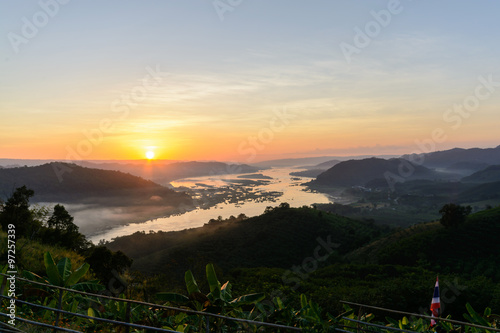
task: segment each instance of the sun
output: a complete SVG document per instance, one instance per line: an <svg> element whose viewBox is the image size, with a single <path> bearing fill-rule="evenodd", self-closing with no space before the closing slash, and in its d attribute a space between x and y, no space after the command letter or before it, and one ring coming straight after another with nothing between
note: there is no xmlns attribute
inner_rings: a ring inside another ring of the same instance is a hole
<svg viewBox="0 0 500 333"><path fill-rule="evenodd" d="M146 154L145 153L147 159L149 160L154 159L155 155L156 154L152 151L147 151Z"/></svg>

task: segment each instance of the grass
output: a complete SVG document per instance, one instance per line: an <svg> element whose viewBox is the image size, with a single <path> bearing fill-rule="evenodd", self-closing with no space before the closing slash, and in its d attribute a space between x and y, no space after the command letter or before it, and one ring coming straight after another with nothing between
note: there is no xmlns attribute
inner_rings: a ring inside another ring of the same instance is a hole
<svg viewBox="0 0 500 333"><path fill-rule="evenodd" d="M56 262L60 259L66 257L70 259L74 270L84 263L84 257L68 249L61 247L48 244L44 244L37 241L21 238L16 240L15 264L18 270L28 270L44 277L46 269L45 269L43 256L45 252L50 252ZM3 258L7 258L7 233L3 231L0 231L0 256ZM88 279L92 278L88 272L84 279ZM6 263L5 259L2 263Z"/></svg>

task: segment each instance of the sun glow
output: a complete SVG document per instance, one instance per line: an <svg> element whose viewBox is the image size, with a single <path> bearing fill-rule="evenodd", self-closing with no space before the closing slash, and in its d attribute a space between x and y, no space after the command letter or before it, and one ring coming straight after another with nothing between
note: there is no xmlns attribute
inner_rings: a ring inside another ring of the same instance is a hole
<svg viewBox="0 0 500 333"><path fill-rule="evenodd" d="M154 159L155 155L156 154L152 151L147 151L146 154L145 153L147 159L149 160Z"/></svg>

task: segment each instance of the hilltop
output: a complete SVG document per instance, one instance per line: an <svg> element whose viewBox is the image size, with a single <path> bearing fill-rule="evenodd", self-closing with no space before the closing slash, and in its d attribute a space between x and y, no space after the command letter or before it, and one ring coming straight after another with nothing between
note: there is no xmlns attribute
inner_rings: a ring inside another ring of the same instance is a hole
<svg viewBox="0 0 500 333"><path fill-rule="evenodd" d="M112 205L118 204L123 205L129 204L138 205L157 205L161 203L168 206L191 205L191 198L184 193L177 192L145 179L118 171L104 170L88 168L73 164L53 162L38 166L30 167L5 168L0 170L0 189L4 195L8 195L17 187L24 185L36 192L32 202L55 202L68 203Z"/></svg>
<svg viewBox="0 0 500 333"><path fill-rule="evenodd" d="M457 227L445 228L438 222L423 223L401 230L358 249L346 256L349 261L366 264L394 264L408 266L422 266L426 268L439 268L440 272L460 274L470 278L481 275L486 276L498 282L500 281L500 269L497 264L500 260L500 244L497 239L500 232L500 207L480 211L469 216L465 222Z"/></svg>
<svg viewBox="0 0 500 333"><path fill-rule="evenodd" d="M268 210L262 215L250 218L241 217L225 220L212 220L203 227L174 232L140 233L117 238L107 245L111 250L119 250L135 260L132 268L152 274L167 272L181 274L188 269L197 269L196 264L211 262L226 270L241 267L288 267L296 263L298 259L311 256L320 244L334 244L329 252L344 254L368 242L380 234L383 229L368 222L355 220L323 212L310 208L289 208L285 203L279 207ZM329 250L320 250L323 255Z"/></svg>
<svg viewBox="0 0 500 333"><path fill-rule="evenodd" d="M234 291L240 293L264 291L270 294L278 292L287 300L297 302L298 293L310 295L323 307L340 311L339 299L414 312L425 310L432 291L433 282L438 274L444 286L457 285L456 302L447 305L447 311L459 319L466 302L472 303L475 308L496 307L500 305L494 295L500 291L500 271L496 265L499 260L500 246L496 240L500 227L500 208L491 209L470 215L465 223L457 228L445 228L438 222L423 223L404 229L396 229L390 232L367 221L360 221L308 208L290 208L281 205L253 218L240 217L226 220L212 220L203 227L176 232L139 233L117 238L106 246L113 250L120 250L135 259L132 268L152 276L151 288L167 284L173 289L182 289L183 272L190 268L196 276L204 275L204 263L212 262L220 275L234 283ZM315 254L320 257L327 253L323 243L331 244L332 254L323 260L315 260Z"/></svg>
<svg viewBox="0 0 500 333"><path fill-rule="evenodd" d="M206 176L212 176L232 174L251 173L256 172L263 169L245 164L231 164L220 162L206 162L192 161L186 162L174 161L136 161L133 163L105 163L87 162L83 161L77 163L80 165L98 169L111 170L116 170L135 175L153 181L162 185L166 185L171 181L184 178Z"/></svg>
<svg viewBox="0 0 500 333"><path fill-rule="evenodd" d="M289 174L292 176L305 177L309 177L314 178L326 170L341 162L341 161L336 159L334 160L330 160L316 165L306 166L300 167L307 169L303 171L293 172Z"/></svg>
<svg viewBox="0 0 500 333"><path fill-rule="evenodd" d="M452 166L457 163L461 163L465 162L477 164L485 164L489 165L500 164L500 146L493 148L473 148L467 149L459 148L422 154L415 156L408 154L401 157L408 160L416 160L423 161L423 166L434 168L446 168Z"/></svg>
<svg viewBox="0 0 500 333"><path fill-rule="evenodd" d="M500 181L500 165L493 165L476 172L469 176L462 178L463 183L464 182L479 183L483 183L496 182Z"/></svg>
<svg viewBox="0 0 500 333"><path fill-rule="evenodd" d="M368 182L380 179L385 179L387 171L398 176L402 160L398 159L391 159L387 160L373 157L373 158L358 160L351 160L339 163L317 176L315 180L310 183L313 186L317 185L322 186L365 186ZM431 179L439 177L436 172L425 167L414 164L405 161L405 163L410 163L414 171L407 179Z"/></svg>

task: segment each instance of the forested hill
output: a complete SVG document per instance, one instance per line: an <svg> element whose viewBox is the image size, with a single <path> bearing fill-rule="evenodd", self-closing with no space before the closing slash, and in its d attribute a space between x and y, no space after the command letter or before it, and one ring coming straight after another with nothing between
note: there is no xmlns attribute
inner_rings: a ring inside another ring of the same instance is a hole
<svg viewBox="0 0 500 333"><path fill-rule="evenodd" d="M493 148L473 148L467 149L459 148L455 148L448 150L434 152L430 153L422 154L414 160L423 160L423 166L435 168L444 168L452 166L458 163L473 162L477 164L481 163L489 165L500 164L500 146ZM410 159L410 155L403 155L402 158Z"/></svg>
<svg viewBox="0 0 500 333"><path fill-rule="evenodd" d="M191 177L222 175L231 174L252 173L261 170L259 168L244 164L230 164L219 162L200 162L196 161L184 162L174 162L152 161L148 162L142 161L138 161L134 163L100 163L83 161L78 163L83 166L107 170L117 170L128 173L148 179L160 184L164 185L174 180Z"/></svg>
<svg viewBox="0 0 500 333"><path fill-rule="evenodd" d="M390 172L395 175L399 175L399 170L403 161L399 159L391 159L387 160L379 158L369 158L360 160L351 160L339 163L321 174L312 183L312 185L339 186L363 186L371 181L379 179L385 179L385 173ZM417 179L430 179L437 178L436 172L427 168L412 164L414 172L406 180ZM404 161L405 165L411 162Z"/></svg>
<svg viewBox="0 0 500 333"><path fill-rule="evenodd" d="M186 193L179 193L150 181L128 174L116 171L93 169L70 164L53 162L39 166L0 169L0 190L3 196L9 196L15 188L25 185L36 193L32 200L36 202L89 203L94 199L110 201L119 199L122 205L130 202L136 205L162 202L171 206L177 206L181 204L190 205L192 201Z"/></svg>
<svg viewBox="0 0 500 333"><path fill-rule="evenodd" d="M500 165L492 165L469 176L462 179L463 182L482 183L496 182L500 181Z"/></svg>
<svg viewBox="0 0 500 333"><path fill-rule="evenodd" d="M409 266L419 266L439 271L446 274L451 273L472 277L483 275L500 282L500 243L497 238L500 233L500 207L478 212L467 217L464 223L451 227L446 228L438 222L421 224L401 230L357 250L347 256L349 261L366 264L395 264Z"/></svg>
<svg viewBox="0 0 500 333"><path fill-rule="evenodd" d="M250 218L238 218L222 221L214 220L200 228L171 232L160 232L148 234L140 233L117 238L107 246L113 250L120 250L135 260L133 268L150 273L176 272L182 280L182 274L188 269L196 269L195 263L213 263L224 269L239 267L280 267L285 268L301 262L305 258L314 257L316 247L320 248L321 256L333 251L343 254L363 245L381 234L382 229L368 222L358 221L309 208L290 208L283 203L280 207L269 209L262 215ZM330 250L324 248L325 243L333 246ZM339 257L331 256L332 260Z"/></svg>

